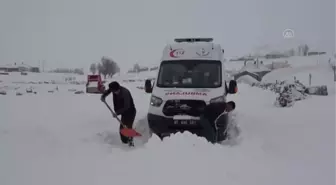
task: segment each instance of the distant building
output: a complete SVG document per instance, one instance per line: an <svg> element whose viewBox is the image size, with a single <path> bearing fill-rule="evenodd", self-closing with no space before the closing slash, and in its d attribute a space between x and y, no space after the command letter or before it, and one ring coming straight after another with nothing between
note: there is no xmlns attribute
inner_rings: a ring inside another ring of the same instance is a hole
<svg viewBox="0 0 336 185"><path fill-rule="evenodd" d="M19 72L19 67L14 65L10 65L9 64L1 66L0 67L0 71L11 72Z"/></svg>
<svg viewBox="0 0 336 185"><path fill-rule="evenodd" d="M40 71L41 70L37 67L31 67L30 69L30 73L31 72L39 73Z"/></svg>
<svg viewBox="0 0 336 185"><path fill-rule="evenodd" d="M273 59L284 58L288 58L288 56L282 53L273 52L273 53L266 54L265 57L267 59Z"/></svg>
<svg viewBox="0 0 336 185"><path fill-rule="evenodd" d="M11 72L40 72L39 68L38 67L34 67L27 65L23 63L22 63L19 65L16 64L18 63L14 63L14 66L13 64L9 64L0 66L0 71Z"/></svg>

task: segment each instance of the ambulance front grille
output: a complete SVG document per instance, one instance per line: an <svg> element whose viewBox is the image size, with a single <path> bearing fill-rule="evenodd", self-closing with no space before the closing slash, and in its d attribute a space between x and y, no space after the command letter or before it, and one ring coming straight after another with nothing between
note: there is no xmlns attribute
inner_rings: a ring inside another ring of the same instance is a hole
<svg viewBox="0 0 336 185"><path fill-rule="evenodd" d="M163 114L166 116L183 115L196 116L200 116L206 105L205 101L201 100L168 100L164 105L163 110Z"/></svg>

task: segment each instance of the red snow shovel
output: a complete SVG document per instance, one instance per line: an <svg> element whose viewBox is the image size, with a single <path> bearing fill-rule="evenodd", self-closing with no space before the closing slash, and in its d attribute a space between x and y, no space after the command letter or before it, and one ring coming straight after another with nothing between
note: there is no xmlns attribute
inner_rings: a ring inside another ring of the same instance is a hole
<svg viewBox="0 0 336 185"><path fill-rule="evenodd" d="M133 137L140 136L142 135L135 130L131 128L127 128L127 126L123 124L119 118L117 117L115 117L117 120L123 127L120 131L121 134L127 137ZM104 103L108 108L112 114L113 115L115 115L115 113L108 104L104 101Z"/></svg>

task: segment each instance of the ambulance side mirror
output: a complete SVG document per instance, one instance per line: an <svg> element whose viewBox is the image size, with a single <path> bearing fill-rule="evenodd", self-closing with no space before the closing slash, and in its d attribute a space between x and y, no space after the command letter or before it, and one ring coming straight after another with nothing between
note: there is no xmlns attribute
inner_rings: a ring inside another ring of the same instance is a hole
<svg viewBox="0 0 336 185"><path fill-rule="evenodd" d="M229 87L227 87L227 91L229 94L233 94L237 93L238 90L237 83L235 80L231 80L229 83Z"/></svg>
<svg viewBox="0 0 336 185"><path fill-rule="evenodd" d="M145 87L144 88L146 93L152 93L153 88L152 85L150 78L149 80L148 78L145 82Z"/></svg>

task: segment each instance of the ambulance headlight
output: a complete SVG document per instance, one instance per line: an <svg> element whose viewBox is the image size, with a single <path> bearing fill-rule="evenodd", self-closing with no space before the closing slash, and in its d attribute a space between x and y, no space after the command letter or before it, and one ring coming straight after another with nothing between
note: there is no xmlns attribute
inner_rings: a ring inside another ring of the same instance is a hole
<svg viewBox="0 0 336 185"><path fill-rule="evenodd" d="M163 100L160 98L155 96L151 96L150 103L151 106L158 107L162 104Z"/></svg>
<svg viewBox="0 0 336 185"><path fill-rule="evenodd" d="M216 103L221 102L225 102L225 100L224 96L220 96L215 98L214 98L210 100L210 103Z"/></svg>

